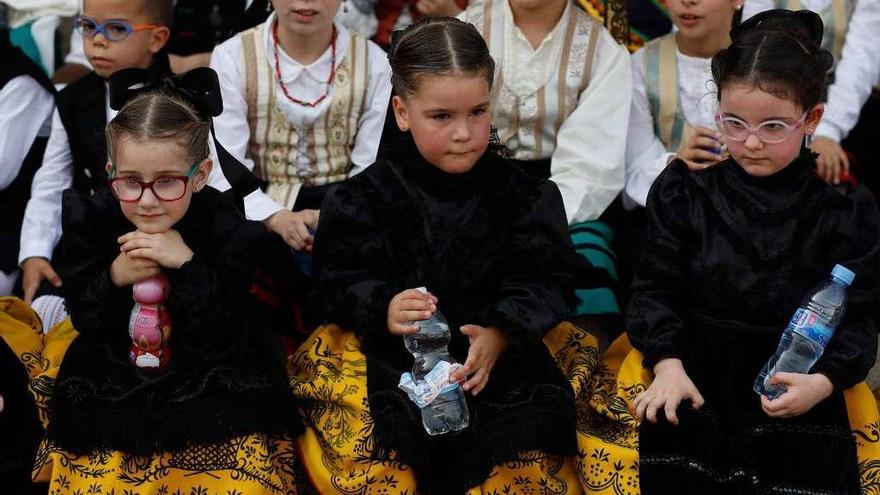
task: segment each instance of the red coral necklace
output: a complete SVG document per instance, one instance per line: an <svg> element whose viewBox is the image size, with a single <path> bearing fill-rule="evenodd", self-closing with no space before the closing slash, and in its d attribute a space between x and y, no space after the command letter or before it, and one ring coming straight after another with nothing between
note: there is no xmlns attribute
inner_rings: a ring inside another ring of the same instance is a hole
<svg viewBox="0 0 880 495"><path fill-rule="evenodd" d="M283 92L286 97L293 103L308 107L315 107L321 103L328 95L335 77L336 63L336 47L337 31L334 23L333 28L331 43L331 65L330 74L326 82L327 86L323 95L313 101L309 102L301 100L290 95L288 89L284 83L281 76L279 50L278 23L277 20L273 25L273 36L276 76Z"/></svg>

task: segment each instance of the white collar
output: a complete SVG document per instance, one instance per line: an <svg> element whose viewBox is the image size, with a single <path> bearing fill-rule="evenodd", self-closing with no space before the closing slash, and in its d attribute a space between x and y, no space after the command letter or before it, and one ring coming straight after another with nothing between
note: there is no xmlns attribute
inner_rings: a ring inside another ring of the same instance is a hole
<svg viewBox="0 0 880 495"><path fill-rule="evenodd" d="M326 82L330 73L330 63L332 59L332 47L328 47L315 61L308 65L304 65L292 58L280 47L279 58L282 82L286 84L293 83L304 74L317 82ZM273 74L275 73L275 54L274 41L272 35L272 29L277 14L273 12L264 24L263 35L267 60ZM336 68L340 66L347 53L350 38L349 31L342 25L335 23L337 32L336 45Z"/></svg>

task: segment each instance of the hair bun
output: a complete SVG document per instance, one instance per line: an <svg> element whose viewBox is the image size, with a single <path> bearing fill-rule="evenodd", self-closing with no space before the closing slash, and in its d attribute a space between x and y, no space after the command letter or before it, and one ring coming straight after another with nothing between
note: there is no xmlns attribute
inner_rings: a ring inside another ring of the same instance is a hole
<svg viewBox="0 0 880 495"><path fill-rule="evenodd" d="M794 11L782 9L775 9L759 13L744 21L733 29L730 34L731 40L753 31L776 31L784 33L817 46L821 45L824 33L824 25L820 16L809 10Z"/></svg>

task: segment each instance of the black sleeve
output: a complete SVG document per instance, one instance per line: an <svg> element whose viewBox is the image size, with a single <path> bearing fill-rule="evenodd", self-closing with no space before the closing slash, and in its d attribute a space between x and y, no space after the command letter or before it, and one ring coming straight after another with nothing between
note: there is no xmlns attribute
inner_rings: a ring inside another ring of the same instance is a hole
<svg viewBox="0 0 880 495"><path fill-rule="evenodd" d="M678 162L668 167L657 179L650 190L646 206L647 222L646 244L642 259L636 268L626 320L629 337L633 346L644 354L643 366L650 370L659 361L666 358L682 357L684 324L683 309L687 283L686 263L691 249L687 224L691 207L686 185L688 171L684 163Z"/></svg>
<svg viewBox="0 0 880 495"><path fill-rule="evenodd" d="M172 321L172 342L189 353L195 353L206 359L216 358L230 350L244 335L252 299L249 289L252 282L256 263L259 258L260 241L265 241L265 227L259 223L242 221L240 227L228 233L222 241L223 245L208 246L204 254L196 253L191 260L176 270L165 270L171 286L170 294L167 303Z"/></svg>
<svg viewBox="0 0 880 495"><path fill-rule="evenodd" d="M371 332L379 336L391 334L387 331L387 309L392 298L404 289L401 284L391 281L387 265L389 257L383 231L380 227L371 204L358 192L357 184L351 182L331 188L322 204L321 219L316 235L313 253L315 269L315 293L314 302L323 318L360 335Z"/></svg>
<svg viewBox="0 0 880 495"><path fill-rule="evenodd" d="M63 231L61 257L58 263L58 270L63 282L62 288L67 310L77 331L84 337L104 340L109 337L128 340L127 327L133 303L131 287L116 287L110 277L110 267L119 252L113 231L106 226L113 213L102 191L93 198L88 198L72 190L64 191L62 202L62 225Z"/></svg>
<svg viewBox="0 0 880 495"><path fill-rule="evenodd" d="M503 271L497 301L477 314L477 321L484 326L493 326L503 331L513 344L537 344L551 328L571 313L573 298L572 282L580 267L579 257L575 253L570 239L561 196L556 185L548 181L535 188L531 197L523 202L527 206L514 223L502 259L497 263Z"/></svg>
<svg viewBox="0 0 880 495"><path fill-rule="evenodd" d="M864 380L870 368L874 365L877 351L878 319L880 320L880 251L880 211L870 192L860 186L850 191L848 206L841 214L832 216L836 228L832 238L829 264L840 263L856 273L855 281L848 290L846 314L816 365L812 368L812 372L825 374L837 390L844 390Z"/></svg>

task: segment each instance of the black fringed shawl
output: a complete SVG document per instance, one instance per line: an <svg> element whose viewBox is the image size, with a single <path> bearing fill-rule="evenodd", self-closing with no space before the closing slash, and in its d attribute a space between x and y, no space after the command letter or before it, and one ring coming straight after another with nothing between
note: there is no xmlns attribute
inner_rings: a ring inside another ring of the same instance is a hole
<svg viewBox="0 0 880 495"><path fill-rule="evenodd" d="M581 268L570 241L560 195L554 183L532 179L493 153L486 153L468 173L448 175L423 160L409 135L398 138L378 161L361 174L330 191L324 203L314 251L318 304L328 320L361 336L367 360L368 398L375 427L373 432L379 457L393 448L402 462L414 468L421 493L458 493L485 480L493 466L515 459L518 453L535 449L557 454L575 453L575 414L572 391L542 343L542 336L568 314L573 297L571 282ZM486 389L475 398L469 395L471 426L462 433L430 437L424 432L419 411L396 386L402 372L410 370L413 362L401 339L389 333L386 324L387 307L392 297L403 290L424 285L435 294L452 330L451 353L461 363L467 358L468 340L457 329L467 323L498 327L512 344L494 368Z"/></svg>
<svg viewBox="0 0 880 495"><path fill-rule="evenodd" d="M108 448L138 455L179 450L191 444L220 442L233 436L258 432L299 434L301 426L285 374L283 349L276 333L266 324L262 310L249 293L252 277L259 264L285 258L278 237L268 233L262 223L246 221L227 198L210 187L194 195L188 213L175 227L196 255L178 270L164 269L172 287L167 305L172 319L170 368L158 373L133 367L127 356L129 346L128 323L133 304L131 287L117 288L110 279L109 267L119 253L117 237L135 229L127 220L107 187L88 198L71 190L64 193L62 259L59 265L68 310L79 334L65 354L51 400L48 436L64 449L76 453ZM284 269L283 261L273 264L273 270Z"/></svg>

